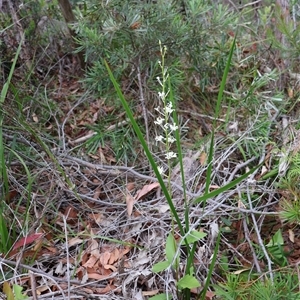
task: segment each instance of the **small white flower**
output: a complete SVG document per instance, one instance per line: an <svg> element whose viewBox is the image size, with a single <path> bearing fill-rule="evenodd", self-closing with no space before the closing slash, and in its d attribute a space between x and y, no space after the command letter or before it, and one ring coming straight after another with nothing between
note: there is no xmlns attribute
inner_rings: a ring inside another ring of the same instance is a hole
<svg viewBox="0 0 300 300"><path fill-rule="evenodd" d="M173 103L169 102L166 107L165 109L168 114L172 113L174 110L172 106L172 104Z"/></svg>
<svg viewBox="0 0 300 300"><path fill-rule="evenodd" d="M156 136L155 139L155 141L159 142L163 142L164 141L164 137L160 135L161 136Z"/></svg>
<svg viewBox="0 0 300 300"><path fill-rule="evenodd" d="M163 92L158 92L159 98L163 100L165 99L166 94Z"/></svg>
<svg viewBox="0 0 300 300"><path fill-rule="evenodd" d="M173 124L169 124L169 129L170 127L171 132L175 131L179 128L178 127L174 122Z"/></svg>
<svg viewBox="0 0 300 300"><path fill-rule="evenodd" d="M159 173L162 175L164 172L164 168L160 166L157 167Z"/></svg>
<svg viewBox="0 0 300 300"><path fill-rule="evenodd" d="M154 124L158 125L162 125L164 120L163 118L159 117L155 120L157 121L154 121Z"/></svg>
<svg viewBox="0 0 300 300"><path fill-rule="evenodd" d="M165 154L167 155L165 156L167 160L170 160L172 158L176 158L176 153L175 153L171 151Z"/></svg>
<svg viewBox="0 0 300 300"><path fill-rule="evenodd" d="M173 136L169 136L168 138L168 142L171 144L175 142L176 140Z"/></svg>

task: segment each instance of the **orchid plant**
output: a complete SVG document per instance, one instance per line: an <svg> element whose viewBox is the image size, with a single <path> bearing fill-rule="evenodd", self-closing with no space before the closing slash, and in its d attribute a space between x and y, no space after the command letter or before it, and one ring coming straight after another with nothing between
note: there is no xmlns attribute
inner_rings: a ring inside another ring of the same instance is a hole
<svg viewBox="0 0 300 300"><path fill-rule="evenodd" d="M167 161L168 170L164 170L164 168L156 163L144 137L124 96L107 62L104 62L111 80L122 104L149 161L163 192L170 209L173 224L171 232L167 235L165 251L166 260L155 264L151 270L156 273L171 269L175 273L177 293L183 296L182 299L191 299L191 291L201 286L194 272L193 263L197 242L203 238L206 234L190 227L189 220L189 206L185 200L184 223L181 219L172 199L171 181L170 180L172 159L178 158L180 166L184 199L186 199L186 189L183 168L183 159L181 149L177 114L176 114L174 97L172 92L168 70L165 66L165 56L167 51L166 47L159 43L161 56L162 60L158 62L161 69L161 77L156 77L162 91L157 93L163 107L154 108L158 112L158 116L154 122L163 132L155 137L156 143L162 143L166 152L165 157ZM212 166L214 138L214 130L212 133L211 146L208 161L209 167L207 171L206 188L203 195L193 200L190 205L196 204L200 202L205 206L206 201L232 188L245 179L256 170L259 166L252 169L231 182L220 188L211 192L209 191L210 181L210 175ZM215 118L217 118L219 113L223 94L227 78L235 45L235 39L234 39L223 76L218 97L218 102L216 107ZM199 295L202 300L205 299L206 293L217 257L221 235L219 231L213 255L204 286ZM186 264L184 274L179 271L180 261L180 249L183 244L186 248L187 254ZM172 295L167 292L155 296L149 299L156 300L165 300L172 299ZM175 239L175 222L180 235L181 239ZM163 177L167 171L168 186L166 186L165 181ZM176 140L177 153L171 150Z"/></svg>

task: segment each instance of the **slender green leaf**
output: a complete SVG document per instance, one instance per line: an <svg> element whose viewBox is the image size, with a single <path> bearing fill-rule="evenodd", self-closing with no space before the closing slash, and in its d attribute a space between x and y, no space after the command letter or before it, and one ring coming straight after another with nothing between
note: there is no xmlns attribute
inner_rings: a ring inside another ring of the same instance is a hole
<svg viewBox="0 0 300 300"><path fill-rule="evenodd" d="M12 243L11 239L9 235L8 226L7 228L7 223L4 217L3 209L0 206L0 251L4 253L8 253L8 252L11 247Z"/></svg>
<svg viewBox="0 0 300 300"><path fill-rule="evenodd" d="M12 64L9 74L8 78L1 91L0 98L0 104L3 104L7 94L9 86L10 83L14 72L17 61L21 50L21 46L23 42L23 40L21 40L18 47ZM3 121L2 119L1 122ZM1 124L2 126L2 123Z"/></svg>
<svg viewBox="0 0 300 300"><path fill-rule="evenodd" d="M217 103L215 113L214 123L214 127L215 129L217 118L218 118L220 113L222 100L228 75L231 63L233 54L235 48L236 42L236 40L237 32L232 43L227 61L225 69L223 73L221 84L219 89Z"/></svg>
<svg viewBox="0 0 300 300"><path fill-rule="evenodd" d="M205 191L206 195L209 191L209 188L211 180L213 162L214 150L214 138L217 122L217 118L219 117L223 95L231 63L233 53L235 46L236 40L236 36L235 36L232 44L230 50L230 52L228 57L226 66L224 71L221 83L219 90L216 107L215 111L215 115L213 123L213 130L212 130L210 146L208 158L208 167L206 173L206 180ZM204 204L205 206L205 202L204 200Z"/></svg>
<svg viewBox="0 0 300 300"><path fill-rule="evenodd" d="M209 199L219 195L220 194L229 190L234 187L245 179L250 175L255 172L258 168L262 166L263 163L262 163L257 166L253 168L249 171L246 173L222 187L214 191L199 197L194 200L193 203L195 204L200 202L204 202L204 203Z"/></svg>
<svg viewBox="0 0 300 300"><path fill-rule="evenodd" d="M21 47L23 40L21 40L17 49L8 78L7 80L2 88L0 95L0 175L2 180L4 184L4 191L2 191L2 194L6 195L8 191L8 179L5 164L4 152L3 139L3 135L2 128L4 117L3 113L3 109L2 107L6 97L8 90L15 68L21 49Z"/></svg>
<svg viewBox="0 0 300 300"><path fill-rule="evenodd" d="M220 228L218 235L215 246L213 255L208 272L204 287L201 293L201 300L205 300L206 294L207 289L210 284L210 280L213 272L218 255L219 248L221 239L221 230Z"/></svg>

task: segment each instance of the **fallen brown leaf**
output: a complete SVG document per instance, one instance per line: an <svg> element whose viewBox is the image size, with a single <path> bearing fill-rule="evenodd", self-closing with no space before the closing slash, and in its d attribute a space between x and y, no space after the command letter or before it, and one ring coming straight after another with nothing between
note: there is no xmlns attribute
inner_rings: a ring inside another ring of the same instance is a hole
<svg viewBox="0 0 300 300"><path fill-rule="evenodd" d="M100 294L104 294L108 293L112 291L115 291L117 287L114 285L109 284L104 288L97 288L93 291L96 291L94 292Z"/></svg>
<svg viewBox="0 0 300 300"><path fill-rule="evenodd" d="M104 251L106 252L100 254L99 260L102 266L107 265L111 256L111 253L107 251Z"/></svg>
<svg viewBox="0 0 300 300"><path fill-rule="evenodd" d="M97 188L96 188L94 192L93 199L98 199L101 194L101 188L99 187Z"/></svg>
<svg viewBox="0 0 300 300"><path fill-rule="evenodd" d="M104 280L108 278L111 272L108 274L100 274L96 272L88 272L88 277L89 279Z"/></svg>
<svg viewBox="0 0 300 300"><path fill-rule="evenodd" d="M126 196L126 198L127 212L128 216L131 216L132 214L134 204L135 200L131 195L131 194L128 193Z"/></svg>
<svg viewBox="0 0 300 300"><path fill-rule="evenodd" d="M199 159L201 166L205 166L207 158L207 154L205 152L201 152Z"/></svg>
<svg viewBox="0 0 300 300"><path fill-rule="evenodd" d="M147 185L145 185L142 189L138 191L134 198L137 201L150 192L154 189L160 186L161 185L157 182Z"/></svg>
<svg viewBox="0 0 300 300"><path fill-rule="evenodd" d="M84 241L81 239L77 237L73 238L68 241L68 247L71 247L75 245L82 244Z"/></svg>
<svg viewBox="0 0 300 300"><path fill-rule="evenodd" d="M38 240L44 234L42 233L36 233L24 237L19 240L14 244L13 249L14 250L24 246L32 243Z"/></svg>
<svg viewBox="0 0 300 300"><path fill-rule="evenodd" d="M133 182L129 182L126 187L129 192L132 191L135 187L135 183Z"/></svg>
<svg viewBox="0 0 300 300"><path fill-rule="evenodd" d="M108 264L107 265L103 265L104 269L109 269L113 271L113 272L117 272L118 270L115 266Z"/></svg>
<svg viewBox="0 0 300 300"><path fill-rule="evenodd" d="M120 259L120 250L119 252L118 248L115 248L111 253L108 263L111 264L112 264Z"/></svg>
<svg viewBox="0 0 300 300"><path fill-rule="evenodd" d="M98 258L92 255L91 255L87 262L85 262L82 266L86 268L93 268L97 262L98 260Z"/></svg>
<svg viewBox="0 0 300 300"><path fill-rule="evenodd" d="M90 252L90 254L98 258L100 257L99 245L98 242L94 239L92 239L89 246Z"/></svg>

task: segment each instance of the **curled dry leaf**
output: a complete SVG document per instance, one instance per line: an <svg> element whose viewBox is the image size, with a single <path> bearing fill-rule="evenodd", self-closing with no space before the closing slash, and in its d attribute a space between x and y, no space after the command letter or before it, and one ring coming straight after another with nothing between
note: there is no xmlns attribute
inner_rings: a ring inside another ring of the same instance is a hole
<svg viewBox="0 0 300 300"><path fill-rule="evenodd" d="M91 255L87 262L83 264L83 267L88 268L93 268L97 262L98 260L98 258L92 255Z"/></svg>
<svg viewBox="0 0 300 300"><path fill-rule="evenodd" d="M42 285L36 288L36 290L37 295L38 295L40 296L43 292L48 291L49 291L49 286L47 285Z"/></svg>
<svg viewBox="0 0 300 300"><path fill-rule="evenodd" d="M117 272L118 270L115 266L108 264L103 266L104 268L105 269L109 269L113 271L113 272Z"/></svg>
<svg viewBox="0 0 300 300"><path fill-rule="evenodd" d="M132 214L134 204L135 200L131 195L131 194L128 193L126 196L126 200L127 210L128 216L131 216Z"/></svg>
<svg viewBox="0 0 300 300"><path fill-rule="evenodd" d="M115 291L116 292L117 287L114 285L109 284L104 288L96 288L94 292L98 294L106 294L112 291Z"/></svg>
<svg viewBox="0 0 300 300"><path fill-rule="evenodd" d="M288 230L289 235L289 239L293 244L295 241L295 234L293 230L291 229Z"/></svg>
<svg viewBox="0 0 300 300"><path fill-rule="evenodd" d="M88 272L88 278L91 279L99 280L103 280L107 279L107 278L109 275L110 274L106 275L100 274L96 272Z"/></svg>
<svg viewBox="0 0 300 300"><path fill-rule="evenodd" d="M199 159L201 166L205 166L207 161L207 154L205 152L201 152L200 157L199 155Z"/></svg>
<svg viewBox="0 0 300 300"><path fill-rule="evenodd" d="M101 194L101 188L99 187L97 188L96 188L94 192L93 199L98 199Z"/></svg>
<svg viewBox="0 0 300 300"><path fill-rule="evenodd" d="M68 241L68 247L71 247L75 245L82 244L83 242L83 240L77 237L73 238Z"/></svg>
<svg viewBox="0 0 300 300"><path fill-rule="evenodd" d="M108 263L111 264L112 264L117 261L121 258L120 253L120 252L116 247L111 253Z"/></svg>
<svg viewBox="0 0 300 300"><path fill-rule="evenodd" d="M107 251L103 252L105 253L101 253L99 258L100 262L103 265L101 266L107 265L111 256L111 253Z"/></svg>
<svg viewBox="0 0 300 300"><path fill-rule="evenodd" d="M99 246L98 242L96 240L92 239L89 249L90 249L91 256L92 255L98 258L100 257Z"/></svg>
<svg viewBox="0 0 300 300"><path fill-rule="evenodd" d="M126 187L128 191L132 191L135 187L135 183L134 182L130 182L126 185L128 186Z"/></svg>
<svg viewBox="0 0 300 300"><path fill-rule="evenodd" d="M76 271L77 278L83 283L85 283L86 282L88 278L86 270L83 266L79 266L77 270Z"/></svg>
<svg viewBox="0 0 300 300"><path fill-rule="evenodd" d="M123 249L119 252L121 252L121 256L119 257L122 257L126 254L131 250L131 247L127 246L121 248Z"/></svg>
<svg viewBox="0 0 300 300"><path fill-rule="evenodd" d="M33 121L36 123L40 122L39 121L39 120L36 114L34 113L33 112L32 117Z"/></svg>

